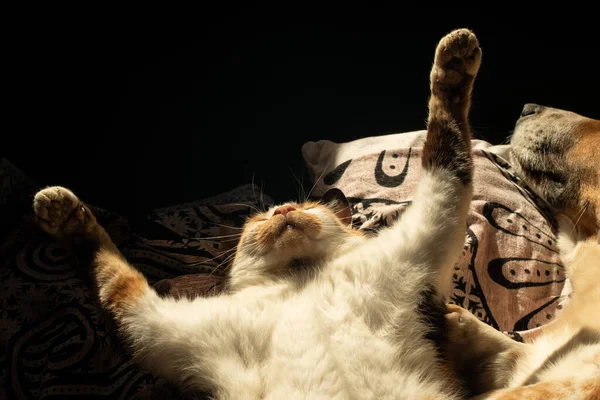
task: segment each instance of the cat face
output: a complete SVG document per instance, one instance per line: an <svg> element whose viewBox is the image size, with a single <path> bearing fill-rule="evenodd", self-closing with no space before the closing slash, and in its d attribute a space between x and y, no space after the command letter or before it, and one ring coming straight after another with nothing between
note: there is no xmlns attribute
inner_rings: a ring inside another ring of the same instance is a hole
<svg viewBox="0 0 600 400"><path fill-rule="evenodd" d="M357 231L351 229L351 213L348 201L339 189L331 189L318 202L310 201L302 203L291 202L271 208L267 211L250 217L243 228L235 259L230 270L230 278L240 278L241 275L255 273L259 274L280 273L292 268L298 263L313 263L333 255L347 238L361 234Z"/></svg>

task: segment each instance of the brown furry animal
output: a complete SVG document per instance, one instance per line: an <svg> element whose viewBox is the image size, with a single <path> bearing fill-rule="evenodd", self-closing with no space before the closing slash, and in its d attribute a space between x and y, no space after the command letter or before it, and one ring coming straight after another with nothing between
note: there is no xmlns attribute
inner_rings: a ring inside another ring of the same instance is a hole
<svg viewBox="0 0 600 400"><path fill-rule="evenodd" d="M580 399L599 400L600 394L600 260L600 122L571 112L532 104L526 104L517 122L511 144L503 147L498 153L508 156L521 177L557 212L559 223L559 245L562 259L573 288L573 297L558 319L544 328L541 333L532 343L526 344L516 342L482 322L466 310L453 305L449 306L447 317L449 329L447 352L477 399Z"/></svg>
<svg viewBox="0 0 600 400"><path fill-rule="evenodd" d="M532 104L526 104L516 124L510 145L502 146L505 154L522 178L556 211L564 214L575 222L580 234L585 237L596 236L600 228L600 121L582 116L573 112Z"/></svg>

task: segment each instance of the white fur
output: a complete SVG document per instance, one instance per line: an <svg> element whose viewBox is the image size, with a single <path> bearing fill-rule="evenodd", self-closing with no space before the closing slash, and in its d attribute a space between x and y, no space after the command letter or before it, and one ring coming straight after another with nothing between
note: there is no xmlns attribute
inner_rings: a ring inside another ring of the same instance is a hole
<svg viewBox="0 0 600 400"><path fill-rule="evenodd" d="M255 247L241 245L232 270L233 293L210 298L187 300L161 299L149 288L139 307L123 316L123 327L139 359L150 370L175 382L210 392L220 399L417 399L431 396L440 399L453 398L448 379L438 364L433 344L424 338L426 327L417 312L419 294L427 284L446 294L450 291L452 267L463 243L470 191L448 172L424 170L413 203L396 224L372 238L343 234L340 226L327 220L328 216L317 209L307 210L320 218L325 228L304 251L313 253L316 260L309 273L291 273L281 280L267 280L261 274L261 268L279 268L289 262L282 253L269 259Z"/></svg>

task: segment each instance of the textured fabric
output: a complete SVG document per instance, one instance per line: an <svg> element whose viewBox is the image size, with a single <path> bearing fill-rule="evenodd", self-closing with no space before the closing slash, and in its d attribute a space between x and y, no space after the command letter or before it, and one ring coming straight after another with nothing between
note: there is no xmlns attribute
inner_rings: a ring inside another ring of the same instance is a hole
<svg viewBox="0 0 600 400"><path fill-rule="evenodd" d="M508 162L496 154L493 147L484 141L473 140L474 170L474 195L469 214L463 254L455 267L453 296L450 301L468 309L480 319L498 329L526 337L535 333L535 329L554 319L562 301L569 292L569 286L565 284L565 272L558 255L555 221L543 202L513 173ZM411 202L421 171L421 153L426 134L425 130L406 133L365 138L346 143L335 143L327 140L305 143L301 151L315 183L314 194L319 196L332 187L341 188L353 206L353 223L356 228L376 230L396 219Z"/></svg>

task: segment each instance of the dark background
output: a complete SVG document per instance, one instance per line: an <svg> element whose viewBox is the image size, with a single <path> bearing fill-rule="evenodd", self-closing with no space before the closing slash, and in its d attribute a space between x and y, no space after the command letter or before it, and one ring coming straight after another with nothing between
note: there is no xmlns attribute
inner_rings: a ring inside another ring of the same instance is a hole
<svg viewBox="0 0 600 400"><path fill-rule="evenodd" d="M1 153L43 185L61 185L70 187L89 203L134 216L142 215L149 209L203 198L252 181L264 185L264 192L282 201L296 196L298 185L293 174L310 186L299 151L304 141L324 139L346 141L367 136L421 129L426 125L429 71L437 41L452 28L469 27L477 33L483 48L483 64L475 89L472 117L477 136L498 144L508 135L524 103L531 102L563 108L600 119L597 103L600 90L598 31L595 10L531 9L500 9L491 5L480 10L447 8L317 10L244 8L183 10L147 9L27 9L14 14L4 61L10 72L4 75L9 87Z"/></svg>

